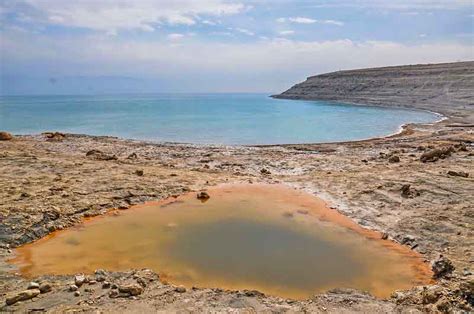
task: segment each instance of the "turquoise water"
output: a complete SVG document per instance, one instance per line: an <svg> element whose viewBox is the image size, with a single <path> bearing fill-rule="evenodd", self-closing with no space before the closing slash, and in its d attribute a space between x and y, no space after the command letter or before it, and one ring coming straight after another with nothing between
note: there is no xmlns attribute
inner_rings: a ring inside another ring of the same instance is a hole
<svg viewBox="0 0 474 314"><path fill-rule="evenodd" d="M203 144L273 144L326 142L355 140L386 135L396 132L402 124L411 122L424 123L432 122L438 119L437 115L427 112L338 104L322 101L301 101L273 99L264 94L157 94L155 95L107 95L85 96L8 96L0 97L0 130L4 130L17 134L32 134L47 131L57 131L95 135L106 135L163 142L179 142Z"/></svg>

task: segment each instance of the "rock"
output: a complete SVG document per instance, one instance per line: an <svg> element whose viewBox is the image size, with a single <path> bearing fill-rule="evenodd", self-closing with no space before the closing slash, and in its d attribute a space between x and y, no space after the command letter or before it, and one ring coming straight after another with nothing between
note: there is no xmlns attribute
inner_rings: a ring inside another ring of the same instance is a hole
<svg viewBox="0 0 474 314"><path fill-rule="evenodd" d="M99 282L104 282L106 279L106 277L102 275L96 275L96 281Z"/></svg>
<svg viewBox="0 0 474 314"><path fill-rule="evenodd" d="M179 293L183 293L186 292L186 288L182 286L178 286L180 287L176 287L175 290L175 291Z"/></svg>
<svg viewBox="0 0 474 314"><path fill-rule="evenodd" d="M415 237L411 235L407 235L403 236L400 242L400 243L405 245L410 244L410 245L415 241Z"/></svg>
<svg viewBox="0 0 474 314"><path fill-rule="evenodd" d="M7 305L11 305L16 303L20 301L23 301L31 299L35 297L40 294L40 290L38 289L28 289L30 290L25 290L18 293L12 296L8 297L7 296L6 303Z"/></svg>
<svg viewBox="0 0 474 314"><path fill-rule="evenodd" d="M438 160L439 159L443 159L450 156L454 151L454 148L451 146L447 146L449 147L438 148L430 150L426 152L421 155L420 160L423 162L434 162Z"/></svg>
<svg viewBox="0 0 474 314"><path fill-rule="evenodd" d="M428 287L424 287L422 293L422 300L423 304L431 304L436 303L443 294L442 293L442 289L438 286L430 286Z"/></svg>
<svg viewBox="0 0 474 314"><path fill-rule="evenodd" d="M469 175L467 172L459 171L453 171L451 170L446 173L450 176L455 176L462 177L466 178L470 176Z"/></svg>
<svg viewBox="0 0 474 314"><path fill-rule="evenodd" d="M137 176L143 176L144 175L144 171L142 170L136 170L135 173Z"/></svg>
<svg viewBox="0 0 474 314"><path fill-rule="evenodd" d="M143 293L143 287L138 284L131 284L129 285L122 285L118 287L119 292L128 294L134 296L141 295L139 294Z"/></svg>
<svg viewBox="0 0 474 314"><path fill-rule="evenodd" d="M409 197L412 195L411 190L410 191L411 185L409 184L404 184L401 189L401 193L402 197L408 198Z"/></svg>
<svg viewBox="0 0 474 314"><path fill-rule="evenodd" d="M106 276L107 272L105 270L101 269L96 269L94 273L96 274L94 275L101 276Z"/></svg>
<svg viewBox="0 0 474 314"><path fill-rule="evenodd" d="M264 293L261 292L256 290L244 290L244 295L248 297L261 297L265 296Z"/></svg>
<svg viewBox="0 0 474 314"><path fill-rule="evenodd" d="M137 283L139 284L144 288L147 286L146 281L142 278L140 277L136 279Z"/></svg>
<svg viewBox="0 0 474 314"><path fill-rule="evenodd" d="M128 159L137 159L138 157L139 156L135 153L131 153L127 158Z"/></svg>
<svg viewBox="0 0 474 314"><path fill-rule="evenodd" d="M27 289L39 289L40 285L39 283L35 282L30 282L28 285Z"/></svg>
<svg viewBox="0 0 474 314"><path fill-rule="evenodd" d="M197 195L197 199L203 200L207 200L211 197L210 196L207 192L203 191L199 192Z"/></svg>
<svg viewBox="0 0 474 314"><path fill-rule="evenodd" d="M47 139L49 141L61 141L67 136L63 133L57 132L44 132L43 134Z"/></svg>
<svg viewBox="0 0 474 314"><path fill-rule="evenodd" d="M455 144L454 146L457 151L464 151L464 152L468 151L467 147L465 143L458 143L460 144Z"/></svg>
<svg viewBox="0 0 474 314"><path fill-rule="evenodd" d="M263 167L260 171L261 174L264 175L270 175L271 173L270 171L264 168Z"/></svg>
<svg viewBox="0 0 474 314"><path fill-rule="evenodd" d="M52 287L50 283L44 282L40 284L39 289L41 293L46 293L51 291L52 289Z"/></svg>
<svg viewBox="0 0 474 314"><path fill-rule="evenodd" d="M114 155L109 155L99 150L94 149L89 151L86 154L86 156L97 160L117 160L117 157Z"/></svg>
<svg viewBox="0 0 474 314"><path fill-rule="evenodd" d="M465 281L460 284L459 289L462 298L463 298L470 304L473 306L474 306L474 279L470 279L470 280Z"/></svg>
<svg viewBox="0 0 474 314"><path fill-rule="evenodd" d="M73 292L78 290L78 285L77 287L74 283L74 285L70 285L69 287L69 291Z"/></svg>
<svg viewBox="0 0 474 314"><path fill-rule="evenodd" d="M48 210L50 211L43 212L43 221L55 221L55 220L59 219L60 215L61 215L59 210L54 209L52 210Z"/></svg>
<svg viewBox="0 0 474 314"><path fill-rule="evenodd" d="M111 283L107 281L104 281L102 284L102 288L105 289L107 289L111 287Z"/></svg>
<svg viewBox="0 0 474 314"><path fill-rule="evenodd" d="M80 275L76 275L74 281L75 281L75 285L78 287L82 286L86 281L86 279L85 275L81 274Z"/></svg>
<svg viewBox="0 0 474 314"><path fill-rule="evenodd" d="M443 296L436 304L437 309L441 312L444 313L450 313L452 312L451 307L452 309L452 305L448 298Z"/></svg>
<svg viewBox="0 0 474 314"><path fill-rule="evenodd" d="M386 240L387 240L389 236L388 233L384 232L381 237L381 239Z"/></svg>
<svg viewBox="0 0 474 314"><path fill-rule="evenodd" d="M400 160L399 156L395 155L392 156L387 160L391 163L396 163L400 162Z"/></svg>
<svg viewBox="0 0 474 314"><path fill-rule="evenodd" d="M77 297L81 295L80 291L75 291L74 293L74 297L75 296Z"/></svg>
<svg viewBox="0 0 474 314"><path fill-rule="evenodd" d="M445 257L442 256L436 260L433 261L431 267L432 265L433 277L436 278L441 278L453 272L455 268L451 261Z"/></svg>
<svg viewBox="0 0 474 314"><path fill-rule="evenodd" d="M4 131L0 132L0 141L5 141L12 140L13 138L12 134L11 134L7 132L2 132Z"/></svg>

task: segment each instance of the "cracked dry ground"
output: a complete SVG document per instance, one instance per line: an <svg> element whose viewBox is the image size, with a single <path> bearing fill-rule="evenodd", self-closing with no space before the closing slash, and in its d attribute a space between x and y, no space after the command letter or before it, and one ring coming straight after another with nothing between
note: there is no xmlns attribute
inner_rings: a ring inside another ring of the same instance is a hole
<svg viewBox="0 0 474 314"><path fill-rule="evenodd" d="M63 139L51 141L40 135L17 137L11 141L0 142L0 241L1 247L0 300L13 291L25 289L25 279L13 274L3 262L12 254L9 248L38 239L53 231L79 223L82 217L98 215L112 208L123 209L148 200L156 200L222 183L243 182L284 183L320 196L340 211L364 226L388 233L388 237L409 246L431 260L442 254L452 260L456 268L453 278L444 279L437 283L448 290L453 290L464 282L472 282L471 268L474 260L473 254L474 181L472 172L474 161L473 135L471 128L450 128L439 124L435 126L411 126L404 134L389 138L347 143L253 147L200 146L176 144L157 144L103 137L68 135ZM399 307L429 308L433 306L417 299L404 298L388 301L376 300L366 295L361 296L354 292L346 294L340 292L316 297L312 300L295 302L272 297L244 295L237 309L334 311L347 310L393 310ZM169 302L154 300L152 296L160 289L166 289L167 285L156 283L146 288L148 292L134 301L114 300L86 304L88 310L98 308L108 310L143 308L180 309L184 298L192 299L192 310L226 310L234 308L231 304L238 297L219 290L205 289L178 294L171 289ZM62 302L46 302L50 297L37 298L3 310L23 310L34 307L35 302L43 302L43 309L66 309L80 302L70 294L63 294L69 278L58 276L47 278L59 286L50 293ZM448 146L456 147L453 153L446 158L424 163L420 161L420 156L429 149ZM468 177L448 175L449 171L469 173ZM100 154L85 155L89 150L99 150ZM458 299L447 299L455 307ZM207 299L208 303L198 303L199 298Z"/></svg>

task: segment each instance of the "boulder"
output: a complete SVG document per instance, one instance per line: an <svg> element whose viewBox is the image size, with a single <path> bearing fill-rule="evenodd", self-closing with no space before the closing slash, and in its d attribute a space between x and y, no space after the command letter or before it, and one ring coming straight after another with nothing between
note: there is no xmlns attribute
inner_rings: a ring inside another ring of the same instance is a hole
<svg viewBox="0 0 474 314"><path fill-rule="evenodd" d="M46 137L46 139L49 141L61 141L67 136L63 133L57 132L46 132L42 134Z"/></svg>
<svg viewBox="0 0 474 314"><path fill-rule="evenodd" d="M74 281L76 286L79 287L83 285L86 281L86 279L85 275L81 274L77 275L76 274Z"/></svg>
<svg viewBox="0 0 474 314"><path fill-rule="evenodd" d="M470 304L473 306L474 306L474 279L469 279L471 280L467 280L461 283L459 289L461 296L462 297Z"/></svg>
<svg viewBox="0 0 474 314"><path fill-rule="evenodd" d="M411 189L411 185L409 184L404 184L401 188L401 195L406 198L411 196L412 194Z"/></svg>
<svg viewBox="0 0 474 314"><path fill-rule="evenodd" d="M20 301L23 301L31 299L35 297L40 294L40 290L38 289L28 289L30 290L25 290L18 293L12 296L8 297L7 296L6 303L7 305L11 305L16 303Z"/></svg>
<svg viewBox="0 0 474 314"><path fill-rule="evenodd" d="M39 289L40 285L39 283L35 282L30 282L28 285L27 289Z"/></svg>
<svg viewBox="0 0 474 314"><path fill-rule="evenodd" d="M431 304L435 303L443 296L443 292L441 288L440 287L435 285L436 286L432 286L424 287L422 294L422 300L423 304Z"/></svg>
<svg viewBox="0 0 474 314"><path fill-rule="evenodd" d="M176 287L175 290L175 291L179 293L183 293L186 292L186 288L182 286L178 286L180 287Z"/></svg>
<svg viewBox="0 0 474 314"><path fill-rule="evenodd" d="M453 272L455 268L451 261L445 257L441 256L441 257L433 261L431 265L433 273L433 277L438 279L444 277L449 274Z"/></svg>
<svg viewBox="0 0 474 314"><path fill-rule="evenodd" d="M109 155L99 150L94 149L89 151L86 154L86 156L97 160L117 160L117 157L114 155Z"/></svg>
<svg viewBox="0 0 474 314"><path fill-rule="evenodd" d="M13 138L12 134L11 134L7 132L2 132L4 131L0 132L0 141L3 141L12 140Z"/></svg>
<svg viewBox="0 0 474 314"><path fill-rule="evenodd" d="M467 172L459 171L453 171L451 170L446 173L450 176L455 176L462 177L466 178L470 176L469 175Z"/></svg>
<svg viewBox="0 0 474 314"><path fill-rule="evenodd" d="M426 152L421 155L420 160L423 162L434 162L440 159L443 159L450 156L455 150L453 146L447 146L449 147L445 147L433 149Z"/></svg>
<svg viewBox="0 0 474 314"><path fill-rule="evenodd" d="M144 290L143 287L138 284L130 284L128 285L122 285L118 287L119 292L131 295L132 296L136 296L142 294Z"/></svg>
<svg viewBox="0 0 474 314"><path fill-rule="evenodd" d="M203 191L199 192L197 195L197 199L203 200L207 200L211 197L210 196L207 192Z"/></svg>
<svg viewBox="0 0 474 314"><path fill-rule="evenodd" d="M391 163L399 163L400 161L400 160L399 156L395 155L392 156L387 160Z"/></svg>
<svg viewBox="0 0 474 314"><path fill-rule="evenodd" d="M40 284L39 289L41 293L46 293L51 291L52 289L52 287L50 283L44 282Z"/></svg>

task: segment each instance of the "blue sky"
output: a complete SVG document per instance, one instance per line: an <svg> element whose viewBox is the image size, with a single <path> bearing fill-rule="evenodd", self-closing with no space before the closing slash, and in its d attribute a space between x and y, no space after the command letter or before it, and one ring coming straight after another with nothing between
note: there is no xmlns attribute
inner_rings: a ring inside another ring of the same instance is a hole
<svg viewBox="0 0 474 314"><path fill-rule="evenodd" d="M195 0L0 0L0 93L4 94L146 92L279 92L308 76L335 70L388 65L474 60L474 8L471 0L351 0L249 1Z"/></svg>

